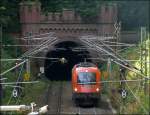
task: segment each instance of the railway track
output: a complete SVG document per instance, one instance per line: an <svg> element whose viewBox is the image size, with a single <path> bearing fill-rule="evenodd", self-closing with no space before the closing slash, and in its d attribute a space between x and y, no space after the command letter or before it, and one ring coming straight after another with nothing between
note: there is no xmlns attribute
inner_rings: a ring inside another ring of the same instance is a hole
<svg viewBox="0 0 150 115"><path fill-rule="evenodd" d="M96 112L96 108L94 107L86 108L78 107L78 113L76 114L81 115L86 115L84 114L89 115L96 115L100 114Z"/></svg>
<svg viewBox="0 0 150 115"><path fill-rule="evenodd" d="M56 112L57 115L61 113L61 105L62 93L63 86L63 82L60 82L59 91L57 102L57 108L56 106L57 110L57 114Z"/></svg>
<svg viewBox="0 0 150 115"><path fill-rule="evenodd" d="M71 83L69 82L51 82L51 83L48 88L47 93L47 97L46 104L50 105L49 106L49 109L47 115L86 115L92 115L109 114L116 114L114 113L113 112L111 107L110 109L109 103L107 101L108 98L102 96L102 101L100 102L98 107L84 107L80 106L76 107L72 101L72 94Z"/></svg>
<svg viewBox="0 0 150 115"><path fill-rule="evenodd" d="M53 114L51 115L55 114L59 115L61 111L61 103L62 91L63 83L61 82L51 82L51 84L49 86L47 93L47 102L45 102L49 105L49 109L47 115Z"/></svg>

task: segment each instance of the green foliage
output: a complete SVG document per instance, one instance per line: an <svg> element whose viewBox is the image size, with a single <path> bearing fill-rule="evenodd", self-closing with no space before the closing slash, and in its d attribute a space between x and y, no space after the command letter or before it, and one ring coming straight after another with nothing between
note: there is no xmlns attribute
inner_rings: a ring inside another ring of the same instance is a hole
<svg viewBox="0 0 150 115"><path fill-rule="evenodd" d="M3 46L3 48L8 55L9 53L9 56L14 57L14 58L19 56L21 53L21 49L20 48L15 46L16 47L12 46ZM12 36L8 34L4 34L2 40L2 44L5 45L13 45L18 44L18 40L17 42ZM3 54L2 57L4 56ZM7 56L6 58L8 58Z"/></svg>
<svg viewBox="0 0 150 115"><path fill-rule="evenodd" d="M19 13L19 6L20 0L1 0L0 3L0 24L2 24L3 28L4 31L9 32L18 32L20 29Z"/></svg>
<svg viewBox="0 0 150 115"><path fill-rule="evenodd" d="M43 10L47 12L61 12L63 8L64 9L73 9L81 15L85 22L89 21L90 20L92 22L94 22L94 19L97 19L94 17L96 17L99 10L99 5L100 1L98 0L91 0L93 1L89 0L41 0L42 4Z"/></svg>
<svg viewBox="0 0 150 115"><path fill-rule="evenodd" d="M31 84L25 85L24 89L25 88L24 90L25 94L26 95L22 98L21 103L28 104L32 103L30 102L35 102L36 104L40 104L39 99L39 97L43 94L44 94L45 89L49 86L48 85L45 81L41 81L40 79L40 82L36 84Z"/></svg>
<svg viewBox="0 0 150 115"><path fill-rule="evenodd" d="M46 89L49 83L47 80L38 80L41 81L37 84L24 84L22 85L23 89L22 91L23 95L21 95L21 97L18 102L19 103L16 103L16 99L14 98L13 97L9 104L25 104L29 105L33 101L40 105L39 98L44 91L46 91L43 89ZM25 71L22 67L22 66L19 67L9 72L2 77L6 78L8 79L4 81L7 82L16 82L17 79L19 75L20 74L20 77L23 78ZM7 104L9 100L11 95L14 88L9 86L3 86L3 93L2 104L6 105ZM2 57L0 58L14 58L14 51L15 49L8 47L10 48L5 48L1 49ZM15 61L8 61L6 62L2 61L0 66L1 68L1 72L3 72L9 69L15 65ZM3 40L3 44L11 44L11 45L15 44L15 41L8 35L3 35L5 36ZM20 72L21 68L23 69L21 73L21 75ZM19 113L12 113L14 114L18 114ZM21 115L23 114L21 113L19 114ZM34 77L30 78L33 79L33 78Z"/></svg>
<svg viewBox="0 0 150 115"><path fill-rule="evenodd" d="M14 58L19 56L17 56L18 55L21 54L21 50L20 49L16 50L16 47L5 47L3 46L1 50L1 58L3 59L7 58L5 59L9 59ZM4 90L3 89L4 93L2 100L2 103L7 104L8 101L12 93L13 87L7 86L3 86ZM5 78L6 78L8 79L4 81L6 82L14 82L16 81L19 74L19 71L18 74L15 72L17 70L13 70L9 72L2 76ZM2 73L7 70L14 66L15 65L15 61L2 61L0 64L1 64L0 67L2 68L0 68ZM5 45L3 44L7 45L10 44L8 45L13 45L17 43L10 35L3 34L2 45ZM20 67L17 68L20 70ZM17 54L15 53L17 50ZM23 76L21 73L21 77Z"/></svg>
<svg viewBox="0 0 150 115"><path fill-rule="evenodd" d="M22 92L23 94L18 102L18 103L22 104L26 104L28 105L32 102L34 101L35 102L40 104L39 99L39 98L43 93L47 87L49 83L49 81L48 81L44 79L45 80L38 80L41 81L37 84L25 84L21 85L23 88ZM23 78L25 72L24 68L21 67L23 66L18 67L18 68L11 71L4 75L3 77L7 78L8 79L4 81L6 82L16 82L17 79L20 73L20 77ZM2 104L7 104L9 100L13 90L13 87L5 86L3 86L3 91L4 91L3 95L4 93L2 100ZM6 62L2 62L1 65L1 71L3 72L7 70L15 65L15 61L8 62L8 61ZM10 51L4 51L6 50L2 49L2 54L3 58L12 58L9 53L6 53ZM16 104L16 99L14 98L12 98L11 102L8 104ZM33 80L33 76L31 79L32 79L31 81ZM22 71L20 71L21 69L22 68Z"/></svg>
<svg viewBox="0 0 150 115"><path fill-rule="evenodd" d="M129 81L128 86L130 86L125 88L128 90L128 95L125 101L126 106L127 104L125 112L129 114L136 114L134 113L140 114L144 114L145 112L146 111L142 108L146 108L144 109L149 110L150 105L149 104L150 100L149 99L149 82L146 83L146 87L144 89L143 84L145 82L138 82L130 83ZM141 44L138 45L139 47L134 47L126 49L125 51L120 54L124 57L126 58L124 59L135 60L139 60L140 58L140 54L139 56L140 50L140 46ZM126 78L129 79L141 79L141 76L138 75L130 71L127 71ZM142 62L138 61L136 62L132 62L132 66L133 65L140 69L140 63ZM145 41L144 40L142 44L144 44L146 43L147 47L147 50L150 45L150 42L147 40ZM149 60L149 58L147 55L147 60ZM148 65L148 69L149 71L149 67ZM132 92L130 90L131 88ZM133 95L132 93L133 91ZM136 95L136 99L135 97Z"/></svg>
<svg viewBox="0 0 150 115"><path fill-rule="evenodd" d="M123 21L122 22L123 29L128 30L130 29L131 30L140 26L147 26L149 29L149 7L150 1L146 1L142 0L144 1L118 1L119 11L119 20Z"/></svg>
<svg viewBox="0 0 150 115"><path fill-rule="evenodd" d="M3 94L4 97L2 99L2 103L5 103L5 105L8 101L10 97L10 96L12 93L13 88L11 87L4 87L6 86L2 87L4 88L3 92L4 90L4 96ZM15 71L11 71L9 72L2 77L6 78L8 79L4 81L6 82L14 82L16 80L16 76L14 72ZM6 61L5 63L5 61L3 62L2 60L1 65L1 72L3 72L14 66L15 62L10 62ZM1 52L2 54L2 58L12 58L9 54L8 52L7 54L7 50L6 52L3 48L1 51L3 52Z"/></svg>
<svg viewBox="0 0 150 115"><path fill-rule="evenodd" d="M80 13L85 22L95 22L96 16L97 16L100 9L100 6L103 4L111 4L116 3L118 4L119 20L121 20L123 27L122 29L129 30L129 29L132 30L140 26L145 26L149 27L149 1L118 1L108 0L104 1L98 0L40 0L42 4L43 9L48 12L49 11L55 12L60 11L62 11L63 8L75 9L78 13Z"/></svg>

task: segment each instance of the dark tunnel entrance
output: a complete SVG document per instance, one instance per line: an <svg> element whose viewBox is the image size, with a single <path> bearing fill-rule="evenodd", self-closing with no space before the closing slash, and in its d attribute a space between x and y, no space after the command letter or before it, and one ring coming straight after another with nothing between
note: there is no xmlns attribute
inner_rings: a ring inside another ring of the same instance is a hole
<svg viewBox="0 0 150 115"><path fill-rule="evenodd" d="M68 80L67 81L71 80L71 71L74 65L80 62L83 62L85 58L90 58L89 52L85 50L83 51L76 51L71 49L74 48L82 46L81 44L75 42L69 41L65 41L57 44L56 44L53 50L48 52L46 56L48 58L64 58L68 61L66 63L62 63L59 59L46 59L45 62L45 76L50 80L62 80L60 81L64 80ZM92 60L87 60L90 61Z"/></svg>

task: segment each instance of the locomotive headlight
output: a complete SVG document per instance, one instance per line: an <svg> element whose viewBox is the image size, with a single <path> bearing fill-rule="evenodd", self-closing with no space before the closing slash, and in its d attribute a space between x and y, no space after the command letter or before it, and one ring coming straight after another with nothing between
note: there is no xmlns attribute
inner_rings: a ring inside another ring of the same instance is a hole
<svg viewBox="0 0 150 115"><path fill-rule="evenodd" d="M96 90L98 93L100 89L98 88L96 88Z"/></svg>
<svg viewBox="0 0 150 115"><path fill-rule="evenodd" d="M67 63L67 62L66 58L63 57L58 60L63 64Z"/></svg>
<svg viewBox="0 0 150 115"><path fill-rule="evenodd" d="M77 90L77 88L74 88L75 93Z"/></svg>

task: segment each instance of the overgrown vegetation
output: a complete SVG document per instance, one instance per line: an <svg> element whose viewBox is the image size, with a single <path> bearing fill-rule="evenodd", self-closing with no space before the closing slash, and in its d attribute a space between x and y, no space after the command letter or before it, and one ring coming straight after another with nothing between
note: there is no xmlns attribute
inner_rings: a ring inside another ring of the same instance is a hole
<svg viewBox="0 0 150 115"><path fill-rule="evenodd" d="M15 47L12 45L19 44L19 41L18 41L11 36L11 35L4 33L2 40L2 46L3 50L7 53L3 54L2 57L2 58L6 55L4 54L8 55L8 53L10 57L11 55L11 57L15 58L21 55L22 52L20 47L16 47L15 45Z"/></svg>
<svg viewBox="0 0 150 115"><path fill-rule="evenodd" d="M43 94L45 90L42 89L46 89L49 83L48 84L48 80L43 79L39 79L39 83L33 84L23 84L17 85L22 87L21 89L17 88L16 89L21 92L19 94L20 98L19 99L17 98L11 97L15 84L13 85L8 85L10 86L3 85L3 92L2 103L3 105L10 104L25 104L29 105L32 102L36 102L34 103L40 104L40 99L39 97ZM24 75L26 72L25 65L18 67L15 69L9 72L3 76L1 77L8 78L4 81L7 83L8 82L16 82L19 76L20 76L20 80L21 78L24 82ZM14 47L6 47L6 46L1 49L1 59L9 59L16 58L22 54L22 53L20 48ZM14 66L15 66L16 62L17 61L3 61L0 63L1 65L1 72L3 72L9 69ZM3 34L3 44L8 45L13 45L17 44L17 43L11 36ZM33 77L31 72L31 74L30 81L35 80L36 77L35 76ZM17 53L17 54L15 53L16 51ZM17 48L17 50L15 49ZM11 98L11 100L9 99Z"/></svg>
<svg viewBox="0 0 150 115"><path fill-rule="evenodd" d="M145 113L149 111L150 104L149 106L150 99L149 101L149 92L150 82L148 81L147 80L145 85L145 81L140 81L136 82L127 82L125 86L126 89L128 93L127 92L127 96L124 100L118 92L118 90L117 91L117 92L113 92L110 93L110 97L114 107L118 110L119 113L124 114L147 114ZM136 60L138 61L131 62L134 66L140 69L141 69L140 64L141 66L140 57L140 47L138 47L142 44L139 44L139 46L129 48L122 52L121 55L126 59L132 60ZM143 78L143 77L130 71L126 71L126 78L129 80L139 79ZM112 75L115 79L119 80L119 69L116 64L116 67L114 66L112 71L113 75ZM111 84L112 87L116 89L117 89L119 89L119 84ZM147 40L142 43L143 44L145 44L145 42L147 43L146 46L147 44L146 49L147 47L147 50L150 45L150 41ZM148 74L147 77L150 73L150 67L148 63L147 65ZM149 61L150 59L149 55L147 55L147 61ZM148 51L147 52L148 54ZM112 91L112 88L111 89Z"/></svg>

